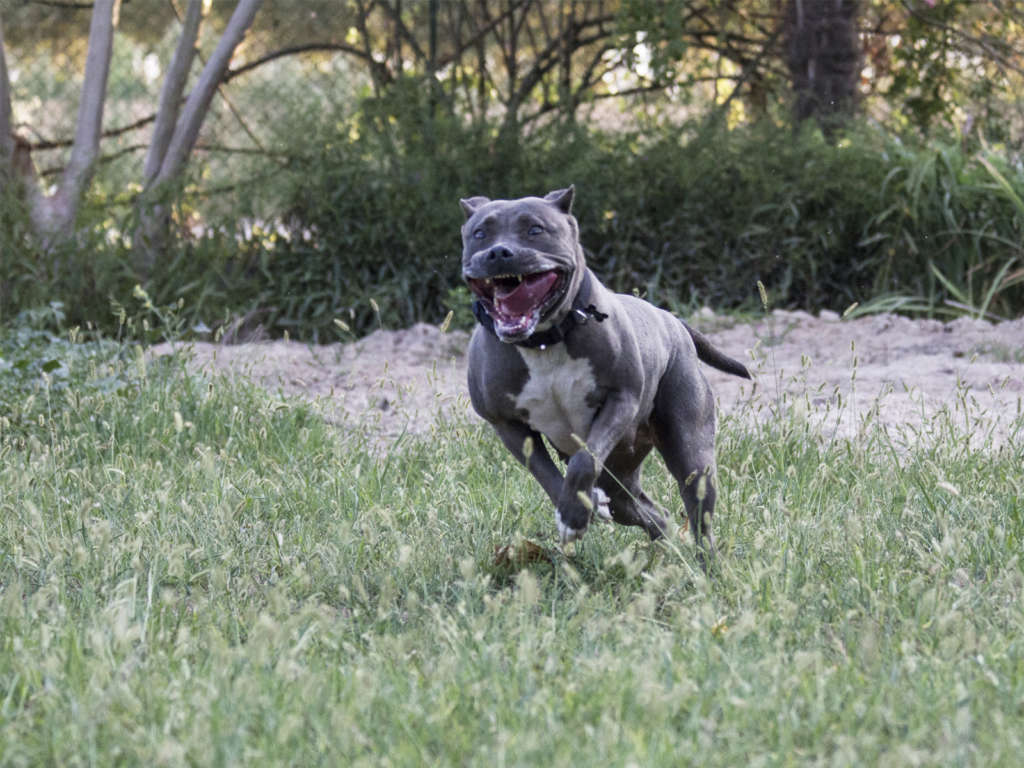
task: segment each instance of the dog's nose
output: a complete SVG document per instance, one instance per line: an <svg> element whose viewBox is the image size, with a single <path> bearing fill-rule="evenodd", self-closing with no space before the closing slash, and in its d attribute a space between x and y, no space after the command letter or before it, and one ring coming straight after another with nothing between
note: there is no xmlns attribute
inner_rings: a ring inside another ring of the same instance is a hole
<svg viewBox="0 0 1024 768"><path fill-rule="evenodd" d="M514 256L513 252L508 248L504 246L495 246L488 254L488 259L493 260L497 258L508 259Z"/></svg>

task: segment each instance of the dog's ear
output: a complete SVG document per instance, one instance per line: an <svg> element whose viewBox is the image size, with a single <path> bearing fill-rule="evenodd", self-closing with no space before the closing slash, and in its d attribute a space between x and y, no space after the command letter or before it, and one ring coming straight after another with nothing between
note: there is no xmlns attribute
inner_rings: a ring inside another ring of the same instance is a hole
<svg viewBox="0 0 1024 768"><path fill-rule="evenodd" d="M490 201L490 198L483 196L475 196L473 197L464 199L460 199L460 205L467 219L471 217L476 211L480 207Z"/></svg>
<svg viewBox="0 0 1024 768"><path fill-rule="evenodd" d="M571 208L574 197L574 185L571 185L567 188L552 191L545 195L544 200L554 205L565 214L571 213Z"/></svg>

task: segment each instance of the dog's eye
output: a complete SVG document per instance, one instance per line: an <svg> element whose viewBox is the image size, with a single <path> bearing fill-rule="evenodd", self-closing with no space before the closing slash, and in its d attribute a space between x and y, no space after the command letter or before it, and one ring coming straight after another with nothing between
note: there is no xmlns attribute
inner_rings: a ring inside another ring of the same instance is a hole
<svg viewBox="0 0 1024 768"><path fill-rule="evenodd" d="M477 228L472 234L473 238L479 240L484 239L486 235L485 231L481 228Z"/></svg>
<svg viewBox="0 0 1024 768"><path fill-rule="evenodd" d="M534 236L542 234L544 232L544 228L540 225L534 224L529 228L528 233L530 236Z"/></svg>

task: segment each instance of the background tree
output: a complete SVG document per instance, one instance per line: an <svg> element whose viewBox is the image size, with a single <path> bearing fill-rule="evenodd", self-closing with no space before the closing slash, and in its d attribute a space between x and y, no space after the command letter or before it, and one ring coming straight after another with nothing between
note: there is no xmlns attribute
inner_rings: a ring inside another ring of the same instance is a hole
<svg viewBox="0 0 1024 768"><path fill-rule="evenodd" d="M90 182L98 153L105 95L113 38L115 0L96 0L89 31L84 83L79 104L77 125L70 158L59 183L53 193L45 194L29 160L23 156L15 166L12 155L8 155L8 168L4 173L10 178L16 177L28 200L31 219L37 235L46 243L69 235L82 194ZM0 110L0 134L12 136L9 107ZM4 95L2 101L9 102L10 89L5 65L2 72L3 78L0 90Z"/></svg>
<svg viewBox="0 0 1024 768"><path fill-rule="evenodd" d="M0 209L0 312L61 296L90 296L94 309L125 293L120 281L145 276L150 295L221 309L249 302L276 327L327 327L342 312L360 329L378 321L363 298L370 290L390 293L392 316L410 321L438 308L451 288L447 238L458 228L445 199L486 189L500 195L585 179L579 213L606 242L600 255L626 288L666 281L715 297L735 295L729 276L759 270L769 285L814 304L864 287L801 268L825 249L836 274L908 274L892 260L909 249L912 280L934 274L919 259L939 252L919 245L918 230L937 236L927 221L943 221L942 271L975 282L1016 276L1011 256L997 250L1019 240L1002 201L976 205L965 197L931 220L926 206L946 206L946 196L923 185L941 161L945 184L966 194L991 195L993 174L975 159L985 137L1010 156L1024 144L1024 19L1020 5L922 0L308 0L246 0L133 0L120 4L104 100L83 100L77 90L91 44L90 24L114 13L110 4L0 0L4 40L0 48L0 173L20 201ZM84 180L72 241L46 252L26 232L20 209L33 208L34 230L75 178ZM819 122L827 135L855 112L870 117L846 134L843 158L832 158L818 131L788 131L793 122ZM92 142L77 139L79 104L101 104L103 129L91 163L77 161ZM749 157L770 146L774 155L759 166ZM961 155L949 156L941 144L953 135ZM705 270L692 271L703 253L717 254ZM920 141L936 141L937 152L916 154ZM1005 176L1015 165L990 167Z"/></svg>
<svg viewBox="0 0 1024 768"><path fill-rule="evenodd" d="M858 24L859 1L855 0L789 0L785 17L786 60L794 94L794 120L798 123L814 117L828 136L838 125L852 116L857 101L861 67L861 59Z"/></svg>
<svg viewBox="0 0 1024 768"><path fill-rule="evenodd" d="M5 144L0 146L3 174L17 183L25 198L35 234L46 247L72 236L79 206L95 170L99 154L101 133L115 29L118 0L97 0L93 5L88 36L86 62L75 133L69 160L55 191L47 194L28 155L18 155L11 118L9 80L0 37L0 104L0 136L5 136ZM203 6L202 0L190 0L180 42L169 72L159 110L155 118L157 129L154 134L144 172L144 203L149 203L153 191L173 183L181 174L192 150L215 91L226 73L232 54L240 43L262 0L239 0L227 24L220 42L203 70L179 114L182 93L191 64ZM143 267L151 266L160 238L161 207L147 204L142 208Z"/></svg>

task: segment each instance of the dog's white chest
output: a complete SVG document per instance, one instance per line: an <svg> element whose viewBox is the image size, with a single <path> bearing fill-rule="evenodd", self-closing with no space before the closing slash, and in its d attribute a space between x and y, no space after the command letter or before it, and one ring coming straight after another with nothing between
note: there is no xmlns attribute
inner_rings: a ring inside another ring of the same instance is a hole
<svg viewBox="0 0 1024 768"><path fill-rule="evenodd" d="M568 355L564 344L558 344L543 350L520 348L519 351L529 371L529 377L521 392L515 398L516 408L527 413L527 422L531 427L547 437L554 446L570 456L580 448L573 435L585 440L596 409L593 403L597 385L592 365L587 358L573 358Z"/></svg>

